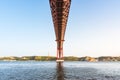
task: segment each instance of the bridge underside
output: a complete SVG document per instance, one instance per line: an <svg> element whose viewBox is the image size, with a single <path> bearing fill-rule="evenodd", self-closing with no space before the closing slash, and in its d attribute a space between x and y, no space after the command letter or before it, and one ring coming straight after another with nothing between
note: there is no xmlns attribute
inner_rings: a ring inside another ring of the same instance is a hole
<svg viewBox="0 0 120 80"><path fill-rule="evenodd" d="M58 59L62 60L61 59L63 60L63 45L65 33L67 23L68 17L70 6L71 0L49 0L50 4L51 10L53 21L56 38L57 46L57 59L60 60Z"/></svg>

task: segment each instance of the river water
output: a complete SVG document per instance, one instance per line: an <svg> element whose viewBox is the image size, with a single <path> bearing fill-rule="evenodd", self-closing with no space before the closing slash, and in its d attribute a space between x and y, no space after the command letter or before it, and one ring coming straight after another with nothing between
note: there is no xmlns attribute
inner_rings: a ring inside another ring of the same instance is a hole
<svg viewBox="0 0 120 80"><path fill-rule="evenodd" d="M76 61L70 62L58 63L50 61L0 61L0 80L120 80L120 62L82 62Z"/></svg>

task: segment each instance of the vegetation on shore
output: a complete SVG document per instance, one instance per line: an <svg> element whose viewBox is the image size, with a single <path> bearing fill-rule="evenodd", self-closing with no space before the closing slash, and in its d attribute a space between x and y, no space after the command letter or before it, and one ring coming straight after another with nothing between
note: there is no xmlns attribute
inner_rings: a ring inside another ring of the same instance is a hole
<svg viewBox="0 0 120 80"><path fill-rule="evenodd" d="M88 61L92 62L99 61L120 61L120 56L118 57L105 56L101 57L96 57L98 58L86 56L85 57L81 57L67 56L69 57L64 57L64 60L67 61ZM18 61L25 61L29 60L42 61L55 61L56 59L56 57L52 56L47 57L49 56L24 56L20 57L10 56L8 57L0 57L0 61L1 60L7 61L5 60L9 61L13 61L11 60Z"/></svg>

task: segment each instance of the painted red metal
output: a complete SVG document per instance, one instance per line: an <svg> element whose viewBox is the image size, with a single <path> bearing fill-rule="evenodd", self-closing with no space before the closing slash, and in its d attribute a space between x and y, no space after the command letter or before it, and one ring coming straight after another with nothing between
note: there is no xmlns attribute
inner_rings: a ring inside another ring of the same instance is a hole
<svg viewBox="0 0 120 80"><path fill-rule="evenodd" d="M49 0L50 4L51 10L53 21L56 38L57 46L57 59L63 59L63 45L65 33L67 23L69 12L71 1L72 0Z"/></svg>

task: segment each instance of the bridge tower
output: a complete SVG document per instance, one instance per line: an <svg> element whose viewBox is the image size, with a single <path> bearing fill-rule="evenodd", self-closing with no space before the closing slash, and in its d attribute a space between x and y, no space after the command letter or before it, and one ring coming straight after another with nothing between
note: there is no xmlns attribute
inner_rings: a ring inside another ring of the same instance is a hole
<svg viewBox="0 0 120 80"><path fill-rule="evenodd" d="M52 16L54 27L56 37L57 47L57 61L60 61L58 62L63 61L64 61L63 56L63 45L65 33L67 23L69 12L71 1L72 0L49 0L50 4L50 5Z"/></svg>

